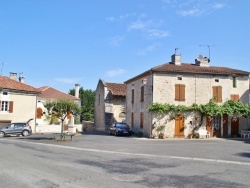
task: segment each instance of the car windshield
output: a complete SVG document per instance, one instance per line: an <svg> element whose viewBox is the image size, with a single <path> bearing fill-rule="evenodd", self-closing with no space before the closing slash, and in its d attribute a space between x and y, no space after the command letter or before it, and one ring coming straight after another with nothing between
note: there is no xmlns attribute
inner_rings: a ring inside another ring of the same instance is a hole
<svg viewBox="0 0 250 188"><path fill-rule="evenodd" d="M129 126L127 124L123 123L119 124L116 124L116 127L119 128L127 128Z"/></svg>

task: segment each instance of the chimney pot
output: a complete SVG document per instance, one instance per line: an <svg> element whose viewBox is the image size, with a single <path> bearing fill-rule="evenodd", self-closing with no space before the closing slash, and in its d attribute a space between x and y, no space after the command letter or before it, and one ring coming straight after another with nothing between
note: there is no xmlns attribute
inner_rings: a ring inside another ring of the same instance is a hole
<svg viewBox="0 0 250 188"><path fill-rule="evenodd" d="M80 85L79 84L75 84L75 97L79 98L79 93Z"/></svg>

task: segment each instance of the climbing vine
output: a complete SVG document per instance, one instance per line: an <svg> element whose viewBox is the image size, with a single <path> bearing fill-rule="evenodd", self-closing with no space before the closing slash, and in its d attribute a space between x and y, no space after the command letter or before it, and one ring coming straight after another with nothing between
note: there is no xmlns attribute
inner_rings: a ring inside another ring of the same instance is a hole
<svg viewBox="0 0 250 188"><path fill-rule="evenodd" d="M225 114L232 116L239 116L248 117L250 114L250 107L248 104L244 104L244 103L231 100L227 100L226 102L221 105L218 104L213 101L213 99L209 99L211 100L206 104L203 104L199 105L195 103L194 104L190 106L180 105L175 105L166 103L164 104L158 103L154 103L148 107L148 111L151 112L158 114L166 114L172 112L177 112L177 113L189 111L197 111L201 113L203 115L211 117L216 116L221 116Z"/></svg>

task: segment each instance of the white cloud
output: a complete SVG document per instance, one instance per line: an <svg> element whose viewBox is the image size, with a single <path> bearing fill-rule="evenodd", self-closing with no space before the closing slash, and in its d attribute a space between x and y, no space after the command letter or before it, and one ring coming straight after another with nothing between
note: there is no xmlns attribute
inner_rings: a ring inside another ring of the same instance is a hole
<svg viewBox="0 0 250 188"><path fill-rule="evenodd" d="M216 9L220 9L224 7L225 5L226 4L218 3L214 5L213 8Z"/></svg>
<svg viewBox="0 0 250 188"><path fill-rule="evenodd" d="M106 20L112 22L116 20L115 17L107 17Z"/></svg>
<svg viewBox="0 0 250 188"><path fill-rule="evenodd" d="M179 14L183 16L196 16L201 14L203 12L201 10L194 8L196 9L186 10L181 10L177 11L177 14Z"/></svg>
<svg viewBox="0 0 250 188"><path fill-rule="evenodd" d="M137 55L142 56L146 55L150 52L153 51L158 48L159 45L158 44L155 44L147 46L145 49L142 49L137 51Z"/></svg>
<svg viewBox="0 0 250 188"><path fill-rule="evenodd" d="M116 37L109 38L108 41L112 46L116 47L120 46L121 42L125 39L124 38L123 36L114 36Z"/></svg>
<svg viewBox="0 0 250 188"><path fill-rule="evenodd" d="M169 36L169 33L167 31L163 31L154 29L151 29L147 31L148 35L148 38L163 38Z"/></svg>
<svg viewBox="0 0 250 188"><path fill-rule="evenodd" d="M134 22L133 22L129 25L128 30L142 30L146 28L152 24L152 21L151 20L145 21L138 20Z"/></svg>
<svg viewBox="0 0 250 188"><path fill-rule="evenodd" d="M114 70L110 70L106 72L106 75L109 77L113 77L124 74L125 72L125 70L121 69L118 69Z"/></svg>
<svg viewBox="0 0 250 188"><path fill-rule="evenodd" d="M55 78L55 81L58 82L68 84L75 84L82 80L82 78Z"/></svg>
<svg viewBox="0 0 250 188"><path fill-rule="evenodd" d="M115 21L120 21L126 19L130 17L134 17L138 14L134 13L127 13L129 14L124 14L117 17L112 16L108 17L106 17L106 21L114 22Z"/></svg>

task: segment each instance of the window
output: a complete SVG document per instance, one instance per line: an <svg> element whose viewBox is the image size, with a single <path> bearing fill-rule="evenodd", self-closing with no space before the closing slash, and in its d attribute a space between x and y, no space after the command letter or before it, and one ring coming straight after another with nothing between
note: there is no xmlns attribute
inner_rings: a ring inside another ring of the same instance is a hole
<svg viewBox="0 0 250 188"><path fill-rule="evenodd" d="M215 79L215 82L219 82L219 79Z"/></svg>
<svg viewBox="0 0 250 188"><path fill-rule="evenodd" d="M9 111L9 113L12 113L13 111L13 101L0 101L1 107L1 111L7 111L5 112Z"/></svg>
<svg viewBox="0 0 250 188"><path fill-rule="evenodd" d="M183 84L176 84L175 87L175 101L185 101L185 85Z"/></svg>
<svg viewBox="0 0 250 188"><path fill-rule="evenodd" d="M100 105L100 93L98 96L98 105Z"/></svg>
<svg viewBox="0 0 250 188"><path fill-rule="evenodd" d="M42 108L37 108L37 119L41 119L42 117Z"/></svg>
<svg viewBox="0 0 250 188"><path fill-rule="evenodd" d="M236 88L237 86L237 82L235 81L237 81L235 76L234 78L233 76L233 88Z"/></svg>
<svg viewBox="0 0 250 188"><path fill-rule="evenodd" d="M134 103L134 89L132 89L132 93L131 96L132 94L132 98L131 102Z"/></svg>
<svg viewBox="0 0 250 188"><path fill-rule="evenodd" d="M144 86L142 86L141 89L141 102L144 102Z"/></svg>
<svg viewBox="0 0 250 188"><path fill-rule="evenodd" d="M214 116L212 121L213 129L214 130L220 130L221 124L221 116Z"/></svg>
<svg viewBox="0 0 250 188"><path fill-rule="evenodd" d="M140 128L143 128L144 117L144 113L142 111L140 114Z"/></svg>
<svg viewBox="0 0 250 188"><path fill-rule="evenodd" d="M214 102L219 103L223 102L222 101L222 86L215 86L211 87L213 88L213 98Z"/></svg>
<svg viewBox="0 0 250 188"><path fill-rule="evenodd" d="M3 95L8 95L8 92L3 92Z"/></svg>
<svg viewBox="0 0 250 188"><path fill-rule="evenodd" d="M239 100L239 95L237 94L231 94L230 97L231 100L236 101L238 102Z"/></svg>
<svg viewBox="0 0 250 188"><path fill-rule="evenodd" d="M133 128L134 124L134 113L132 111L131 116L131 125Z"/></svg>
<svg viewBox="0 0 250 188"><path fill-rule="evenodd" d="M182 80L182 77L177 77L178 80Z"/></svg>

